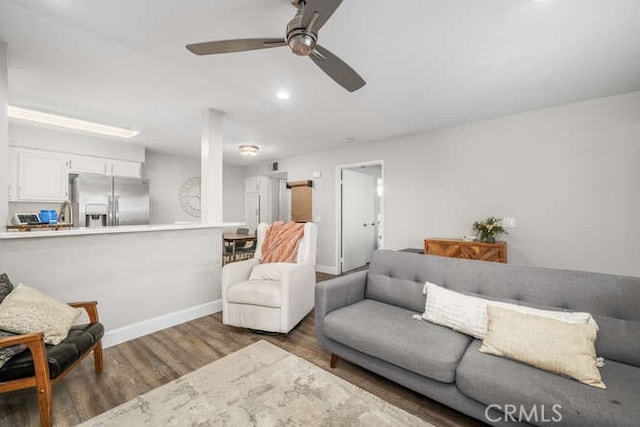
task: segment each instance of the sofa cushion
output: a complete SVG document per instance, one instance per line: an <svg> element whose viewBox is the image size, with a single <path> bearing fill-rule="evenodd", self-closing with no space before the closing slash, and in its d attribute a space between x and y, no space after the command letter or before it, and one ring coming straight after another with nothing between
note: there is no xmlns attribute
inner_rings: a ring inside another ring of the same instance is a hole
<svg viewBox="0 0 640 427"><path fill-rule="evenodd" d="M375 300L423 313L425 305L425 297L422 292L425 281L430 281L437 283L443 283L445 270L442 266L442 257L433 257L416 254L380 250L374 252L368 273L365 298Z"/></svg>
<svg viewBox="0 0 640 427"><path fill-rule="evenodd" d="M103 337L104 331L103 325L99 323L76 325L70 329L66 339L57 345L47 345L46 350L50 376L53 379L57 377L76 362L80 356L87 352L95 343ZM34 376L34 368L32 356L30 351L24 351L24 352L11 358L0 370L0 382L29 377Z"/></svg>
<svg viewBox="0 0 640 427"><path fill-rule="evenodd" d="M0 347L0 368L9 361L9 359L18 354L26 350L27 346L24 344L17 344L12 346L4 347ZM0 330L0 339L4 338L11 337L18 335L18 334L11 332Z"/></svg>
<svg viewBox="0 0 640 427"><path fill-rule="evenodd" d="M515 405L518 410L522 406L529 414L535 404L539 415L543 407L548 417L554 416L553 405L561 405L562 425L599 426L623 425L628 426L637 425L640 418L640 408L637 404L640 400L640 369L629 365L607 360L605 367L601 369L602 379L608 385L606 390L591 387L566 377L553 374L518 362L478 352L481 342L476 340L467 349L458 367L456 377L456 385L466 395L487 405L499 405L502 409L506 405Z"/></svg>
<svg viewBox="0 0 640 427"><path fill-rule="evenodd" d="M329 313L324 319L322 330L323 334L331 339L382 360L426 377L445 383L454 383L456 367L472 338L447 328L424 321L412 320L413 311L370 299L365 299L356 303Z"/></svg>
<svg viewBox="0 0 640 427"><path fill-rule="evenodd" d="M281 283L277 281L265 280L252 280L250 281L238 282L228 287L226 296L229 303L246 304L277 308L281 307Z"/></svg>

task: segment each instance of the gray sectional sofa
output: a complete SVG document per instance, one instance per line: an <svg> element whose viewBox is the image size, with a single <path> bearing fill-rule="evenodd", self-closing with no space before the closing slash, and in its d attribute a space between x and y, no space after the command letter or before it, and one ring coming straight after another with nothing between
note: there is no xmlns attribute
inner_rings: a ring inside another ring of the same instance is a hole
<svg viewBox="0 0 640 427"><path fill-rule="evenodd" d="M375 251L370 269L316 284L315 330L319 341L331 353L482 421L494 425L510 424L515 418L530 424L559 424L573 426L640 426L640 278L483 262L383 250ZM511 360L478 352L480 341L442 326L411 318L424 311L426 297L422 292L425 280L462 293L546 309L590 312L600 326L595 350L607 363L600 371L607 388L603 390Z"/></svg>

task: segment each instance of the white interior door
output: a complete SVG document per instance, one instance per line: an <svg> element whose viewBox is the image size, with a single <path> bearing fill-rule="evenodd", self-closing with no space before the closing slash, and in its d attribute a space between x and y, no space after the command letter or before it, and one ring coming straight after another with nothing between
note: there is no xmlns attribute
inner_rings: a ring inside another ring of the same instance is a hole
<svg viewBox="0 0 640 427"><path fill-rule="evenodd" d="M347 271L366 265L370 261L374 247L376 227L376 220L374 210L374 205L376 185L375 178L370 175L347 169L342 169L342 176L342 270Z"/></svg>

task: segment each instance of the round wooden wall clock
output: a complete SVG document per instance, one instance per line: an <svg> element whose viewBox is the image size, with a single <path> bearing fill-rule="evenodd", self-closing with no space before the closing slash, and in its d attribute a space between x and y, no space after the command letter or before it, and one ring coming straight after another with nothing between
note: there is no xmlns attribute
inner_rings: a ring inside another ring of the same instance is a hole
<svg viewBox="0 0 640 427"><path fill-rule="evenodd" d="M182 208L186 213L194 217L201 217L201 177L189 177L181 186L179 192L179 201Z"/></svg>

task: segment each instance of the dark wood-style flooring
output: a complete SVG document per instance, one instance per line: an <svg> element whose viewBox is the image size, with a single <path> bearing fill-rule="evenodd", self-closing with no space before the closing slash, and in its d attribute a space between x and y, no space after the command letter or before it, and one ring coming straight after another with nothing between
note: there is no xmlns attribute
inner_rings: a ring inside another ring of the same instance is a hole
<svg viewBox="0 0 640 427"><path fill-rule="evenodd" d="M475 426L481 423L344 360L340 360L335 370L329 367L330 354L320 347L315 337L313 313L309 314L289 335L275 335L257 334L250 331L223 325L221 312L169 328L107 349L104 353L104 372L99 377L94 374L92 357L87 358L53 388L54 424L61 426L72 426L84 421L240 349L256 341L264 339L308 361L437 426ZM0 394L0 426L39 426L36 395L33 389ZM334 277L318 273L318 281Z"/></svg>

